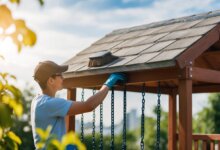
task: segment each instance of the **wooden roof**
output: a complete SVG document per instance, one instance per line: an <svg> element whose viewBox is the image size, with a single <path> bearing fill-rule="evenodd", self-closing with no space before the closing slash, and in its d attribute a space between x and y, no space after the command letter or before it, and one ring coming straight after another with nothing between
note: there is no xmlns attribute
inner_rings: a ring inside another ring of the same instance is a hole
<svg viewBox="0 0 220 150"><path fill-rule="evenodd" d="M151 69L170 67L175 66L182 67L186 65L189 61L193 60L202 54L206 50L215 44L219 39L219 33L220 11L210 12L174 19L128 28L116 30L105 36L71 58L62 65L69 65L69 69L64 74L66 78L110 73L113 72L120 72L137 71ZM120 58L106 65L99 67L88 67L89 57L95 53L106 50L108 50L114 55Z"/></svg>

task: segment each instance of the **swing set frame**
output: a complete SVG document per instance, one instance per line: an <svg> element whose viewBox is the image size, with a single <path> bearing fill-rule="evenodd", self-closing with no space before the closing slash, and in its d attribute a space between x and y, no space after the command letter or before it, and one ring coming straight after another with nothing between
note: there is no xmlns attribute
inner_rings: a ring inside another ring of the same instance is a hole
<svg viewBox="0 0 220 150"><path fill-rule="evenodd" d="M220 135L211 135L204 137L206 135L193 135L192 130L192 93L203 93L220 92L220 71L217 70L220 69L220 51L212 49L209 47L214 44L220 45L219 39L220 27L218 24L214 29L203 37L196 43L182 54L176 59L176 66L172 67L166 67L158 69L151 69L139 71L134 71L126 72L128 77L128 81L126 85L127 91L137 92L141 92L141 86L144 82L147 87L147 92L153 93L157 93L157 84L159 80L161 84L161 94L165 94L169 95L169 103L168 136L168 150L177 150L177 144L180 150L188 150L192 149L192 144L194 139L194 147L198 147L198 139L205 140L203 138L220 141ZM66 78L64 81L64 86L67 90L67 99L76 100L76 87L92 89L94 88L99 89L109 76L109 73L102 74L92 75L88 74L71 78ZM66 118L67 131L75 130L75 116L70 116ZM179 95L179 113L178 128L177 126L177 95ZM123 91L123 86L116 86L115 90ZM203 60L208 60L209 64Z"/></svg>
<svg viewBox="0 0 220 150"><path fill-rule="evenodd" d="M67 90L67 99L75 101L77 88L94 89L99 89L107 79L112 72L123 72L127 74L128 78L126 85L126 91L141 92L143 82L147 88L147 92L157 94L158 81L160 84L160 90L161 94L169 95L168 130L168 150L174 150L178 149L183 150L189 150L193 148L197 150L199 146L198 141L202 141L202 145L204 150L210 145L210 149L214 150L216 140L220 149L220 134L193 134L192 129L192 93L205 93L220 92L220 22L220 11L215 11L202 14L179 18L146 25L128 28L114 31L93 44L89 47L66 62L67 65L71 65L71 69L64 75L64 86ZM108 50L117 56L121 56L118 62L105 66L94 68L88 67L87 57L94 53L100 52L104 50ZM67 131L75 130L75 116L70 116L66 118ZM166 47L159 50L157 48L163 47L163 41L173 40L174 42ZM148 46L149 43L153 43L153 47L148 47L139 52L136 46ZM120 91L124 90L124 86L115 86L114 89ZM154 38L165 33L167 34L158 39ZM150 57L153 52L159 54L154 57ZM129 60L129 57L134 57L134 59ZM177 106L179 111L177 116ZM149 61L148 57L152 59L149 59L154 61ZM179 97L177 104L177 96ZM146 39L142 39L144 36ZM147 53L141 53L145 51Z"/></svg>

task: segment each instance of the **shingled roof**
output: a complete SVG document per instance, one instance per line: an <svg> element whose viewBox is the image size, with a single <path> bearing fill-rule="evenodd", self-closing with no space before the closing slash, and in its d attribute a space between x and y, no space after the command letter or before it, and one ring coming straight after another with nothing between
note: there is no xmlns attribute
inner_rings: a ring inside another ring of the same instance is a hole
<svg viewBox="0 0 220 150"><path fill-rule="evenodd" d="M64 63L65 65L69 65L69 69L65 73L65 77L72 77L92 75L115 72L122 72L135 71L158 68L170 67L174 66L178 66L177 58L184 54L184 52L189 50L192 51L197 47L192 48L194 44L201 40L205 36L209 33L216 29L220 20L220 10L216 11L200 14L164 21L152 23L146 25L136 26L134 27L116 30L105 36L71 58ZM110 63L100 67L88 67L89 57L95 53L106 50L108 50L114 55L120 58ZM215 40L210 44L214 44Z"/></svg>

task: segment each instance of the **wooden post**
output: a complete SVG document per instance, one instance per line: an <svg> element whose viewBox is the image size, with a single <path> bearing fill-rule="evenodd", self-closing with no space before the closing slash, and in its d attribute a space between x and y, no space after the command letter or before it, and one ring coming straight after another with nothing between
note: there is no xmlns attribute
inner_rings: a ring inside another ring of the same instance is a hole
<svg viewBox="0 0 220 150"><path fill-rule="evenodd" d="M179 82L179 149L182 150L191 150L192 148L192 80L188 78L189 79L180 79Z"/></svg>
<svg viewBox="0 0 220 150"><path fill-rule="evenodd" d="M168 150L176 150L177 148L176 130L176 95L177 95L175 91L173 89L172 91L169 95L169 113L168 118L169 116L168 121L169 119L168 124Z"/></svg>
<svg viewBox="0 0 220 150"><path fill-rule="evenodd" d="M66 119L66 132L73 131L75 131L75 117L73 114L72 116L68 116L64 119ZM69 100L76 101L76 88L72 89L67 89L67 99Z"/></svg>

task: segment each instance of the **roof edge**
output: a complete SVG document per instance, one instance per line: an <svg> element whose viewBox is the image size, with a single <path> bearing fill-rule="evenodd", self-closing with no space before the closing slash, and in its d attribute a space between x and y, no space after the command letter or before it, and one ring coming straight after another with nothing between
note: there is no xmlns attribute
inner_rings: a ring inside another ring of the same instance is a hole
<svg viewBox="0 0 220 150"><path fill-rule="evenodd" d="M201 19L204 19L212 17L220 16L220 10L214 10L216 11L211 11L204 13L196 14L182 17L170 19L162 21L154 22L148 24L137 26L136 26L125 28L118 29L114 30L109 34L107 34L107 36L110 35L114 35L124 33L140 30L148 29L149 28L153 28L161 26L168 25L176 23L186 22L189 21L193 21Z"/></svg>
<svg viewBox="0 0 220 150"><path fill-rule="evenodd" d="M175 67L176 65L176 61L174 60L166 60L168 61L163 61L163 63L159 62L150 63L140 64L133 65L127 66L121 66L120 68L116 67L112 67L107 69L99 70L100 69L95 69L91 70L91 69L83 71L71 72L66 72L63 74L64 78L70 78L79 77L95 75L100 74L108 74L114 72L125 72L138 71L154 69L164 69L164 67Z"/></svg>

